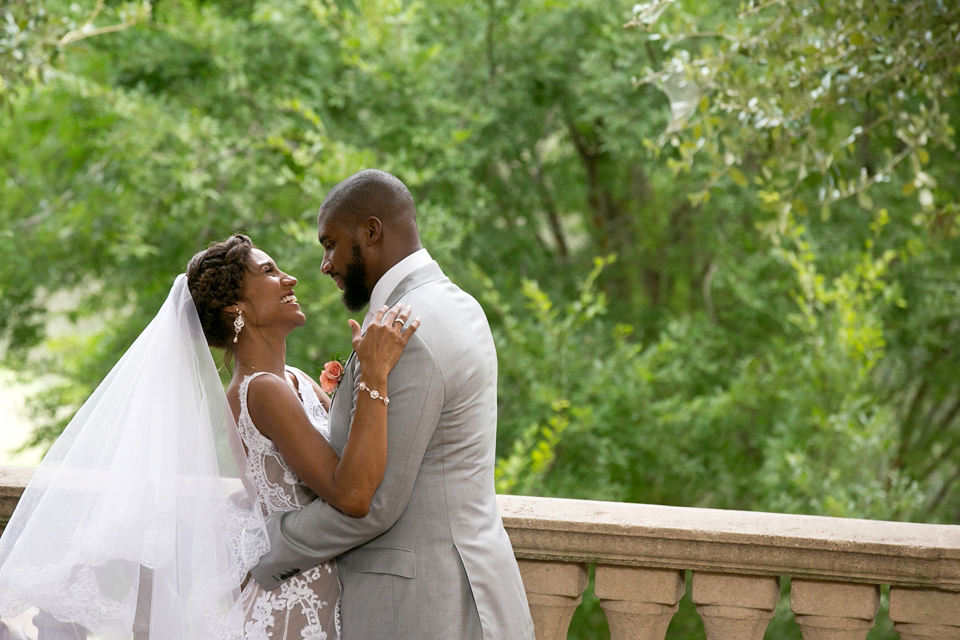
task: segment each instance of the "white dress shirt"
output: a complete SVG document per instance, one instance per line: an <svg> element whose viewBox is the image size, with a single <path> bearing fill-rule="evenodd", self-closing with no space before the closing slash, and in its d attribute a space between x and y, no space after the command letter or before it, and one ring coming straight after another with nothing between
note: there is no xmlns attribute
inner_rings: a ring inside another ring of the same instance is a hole
<svg viewBox="0 0 960 640"><path fill-rule="evenodd" d="M427 250L422 248L403 259L390 268L379 280L374 287L372 292L368 310L362 324L364 332L372 321L376 310L385 304L390 294L404 278L414 271L425 265L431 263L432 259Z"/></svg>

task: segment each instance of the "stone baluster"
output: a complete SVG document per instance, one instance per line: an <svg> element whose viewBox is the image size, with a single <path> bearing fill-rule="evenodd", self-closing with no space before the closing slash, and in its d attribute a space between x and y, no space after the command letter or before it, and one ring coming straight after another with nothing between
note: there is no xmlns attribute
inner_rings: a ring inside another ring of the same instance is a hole
<svg viewBox="0 0 960 640"><path fill-rule="evenodd" d="M960 639L960 593L928 589L891 587L890 597L889 616L902 640L945 640Z"/></svg>
<svg viewBox="0 0 960 640"><path fill-rule="evenodd" d="M41 611L32 618L32 623L36 627L38 632L37 636L38 640L87 640L87 633L81 626L70 623L65 623L58 620L46 612Z"/></svg>
<svg viewBox="0 0 960 640"><path fill-rule="evenodd" d="M779 577L754 576L700 572L694 572L692 595L704 625L707 640L761 640L780 597Z"/></svg>
<svg viewBox="0 0 960 640"><path fill-rule="evenodd" d="M0 622L0 640L26 640L26 635L23 633L22 625L15 625L13 631L5 622Z"/></svg>
<svg viewBox="0 0 960 640"><path fill-rule="evenodd" d="M582 563L568 563L530 560L519 560L518 562L535 628L536 640L562 640L566 638L570 622L575 611L582 601L582 594L588 584L587 565Z"/></svg>
<svg viewBox="0 0 960 640"><path fill-rule="evenodd" d="M141 565L139 569L139 575L137 597L137 601L133 626L133 640L149 640L154 573L152 569Z"/></svg>
<svg viewBox="0 0 960 640"><path fill-rule="evenodd" d="M880 601L878 585L829 582L794 578L791 583L791 608L806 640L864 640L874 624Z"/></svg>
<svg viewBox="0 0 960 640"><path fill-rule="evenodd" d="M683 570L657 569L603 565L597 565L595 577L595 595L599 598L601 607L605 610L612 640L663 640L671 619L678 609L679 603L685 592Z"/></svg>

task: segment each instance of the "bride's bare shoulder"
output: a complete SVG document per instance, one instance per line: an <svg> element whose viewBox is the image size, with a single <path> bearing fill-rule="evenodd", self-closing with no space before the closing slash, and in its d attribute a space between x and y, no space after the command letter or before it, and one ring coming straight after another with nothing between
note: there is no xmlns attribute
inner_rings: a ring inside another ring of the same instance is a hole
<svg viewBox="0 0 960 640"><path fill-rule="evenodd" d="M247 408L254 421L262 431L272 431L280 425L285 426L293 422L300 422L301 418L305 420L306 416L296 391L287 380L273 374L265 374L257 377L250 381L247 390Z"/></svg>
<svg viewBox="0 0 960 640"><path fill-rule="evenodd" d="M225 391L235 419L239 420L242 406L240 394L245 382L246 384L246 401L248 412L254 417L265 410L270 411L277 401L281 404L290 399L283 397L292 391L285 380L271 373L267 373L256 376L234 376L229 383Z"/></svg>

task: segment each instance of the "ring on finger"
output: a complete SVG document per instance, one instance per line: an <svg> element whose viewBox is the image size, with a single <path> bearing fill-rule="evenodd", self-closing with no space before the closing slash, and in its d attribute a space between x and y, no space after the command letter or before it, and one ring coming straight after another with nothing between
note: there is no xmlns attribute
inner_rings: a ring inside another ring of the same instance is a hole
<svg viewBox="0 0 960 640"><path fill-rule="evenodd" d="M393 320L393 323L397 323L398 322L402 324L406 323L405 322L404 319L399 318L395 318L397 319Z"/></svg>

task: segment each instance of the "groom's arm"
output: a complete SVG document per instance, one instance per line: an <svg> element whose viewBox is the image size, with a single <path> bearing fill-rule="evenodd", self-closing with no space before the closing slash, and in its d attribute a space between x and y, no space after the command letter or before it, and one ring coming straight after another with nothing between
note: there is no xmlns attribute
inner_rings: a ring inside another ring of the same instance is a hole
<svg viewBox="0 0 960 640"><path fill-rule="evenodd" d="M383 481L375 494L368 514L362 518L354 518L346 515L320 500L316 500L302 509L272 517L266 521L272 548L251 571L253 576L265 589L273 589L289 577L373 539L390 528L401 516L409 500L424 454L438 424L443 403L444 392L441 372L431 352L418 334L414 334L389 376L388 437L387 465Z"/></svg>

